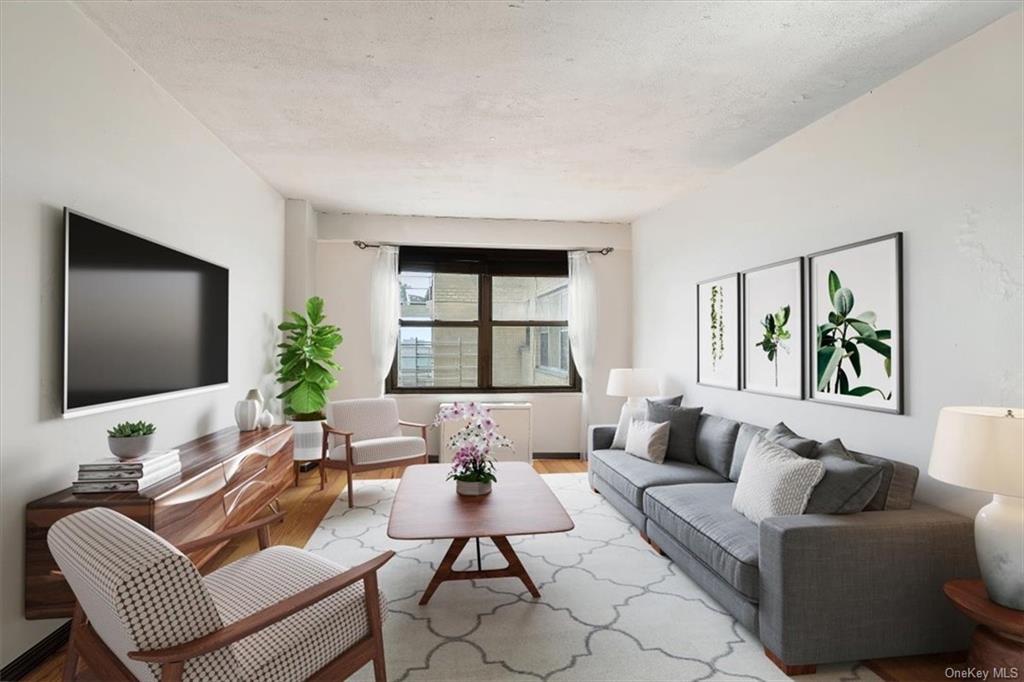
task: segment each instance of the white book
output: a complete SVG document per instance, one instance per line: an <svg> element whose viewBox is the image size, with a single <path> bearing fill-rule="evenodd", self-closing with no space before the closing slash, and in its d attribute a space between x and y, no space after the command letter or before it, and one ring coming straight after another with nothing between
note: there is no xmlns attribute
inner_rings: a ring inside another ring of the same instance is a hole
<svg viewBox="0 0 1024 682"><path fill-rule="evenodd" d="M180 472L180 466L171 465L147 474L140 478L132 480L84 480L80 479L72 484L72 493L136 492L160 482Z"/></svg>
<svg viewBox="0 0 1024 682"><path fill-rule="evenodd" d="M125 460L112 456L79 465L79 471L102 471L106 470L129 471L140 471L144 472L161 468L170 462L179 460L179 450L175 448L170 450L154 451L135 459Z"/></svg>
<svg viewBox="0 0 1024 682"><path fill-rule="evenodd" d="M168 460L167 463L155 469L150 468L145 470L135 469L100 469L86 470L80 469L78 475L78 482L95 481L136 481L152 475L177 473L181 471L180 460Z"/></svg>

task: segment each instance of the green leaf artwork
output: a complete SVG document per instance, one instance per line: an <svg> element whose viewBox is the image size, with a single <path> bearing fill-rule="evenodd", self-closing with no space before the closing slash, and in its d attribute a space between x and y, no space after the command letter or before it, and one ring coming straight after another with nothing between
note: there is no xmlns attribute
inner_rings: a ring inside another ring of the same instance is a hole
<svg viewBox="0 0 1024 682"><path fill-rule="evenodd" d="M324 300L318 297L311 297L307 302L305 316L294 311L287 313L290 319L280 324L277 329L286 333L284 342L279 344L277 381L288 386L277 397L283 401L286 413L298 421L322 419L324 408L328 400L328 391L336 385L335 373L342 368L333 359L336 348L342 343L343 338L338 327L324 323Z"/></svg>
<svg viewBox="0 0 1024 682"><path fill-rule="evenodd" d="M876 393L886 400L891 400L892 392L866 385L851 385L851 381L861 377L866 355L877 354L881 358L885 374L891 377L891 330L877 328L877 315L871 311L854 312L855 296L850 289L842 286L840 278L835 271L830 271L828 278L828 292L832 310L828 316L828 322L818 325L816 331L817 391L857 397L863 397Z"/></svg>
<svg viewBox="0 0 1024 682"><path fill-rule="evenodd" d="M717 370L717 365L724 355L724 291L722 285L712 285L710 292L711 345L711 353L712 367Z"/></svg>
<svg viewBox="0 0 1024 682"><path fill-rule="evenodd" d="M779 356L781 352L789 353L789 346L788 342L791 338L791 332L785 327L789 323L791 308L788 304L781 307L774 313L767 314L762 321L763 339L754 345L760 347L767 356L768 361L773 364L774 372L774 384L777 388L779 384Z"/></svg>

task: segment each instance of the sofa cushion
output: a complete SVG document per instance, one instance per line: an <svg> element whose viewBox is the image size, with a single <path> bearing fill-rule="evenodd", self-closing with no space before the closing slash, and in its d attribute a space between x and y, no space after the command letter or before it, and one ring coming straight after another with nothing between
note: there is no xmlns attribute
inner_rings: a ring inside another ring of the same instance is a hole
<svg viewBox="0 0 1024 682"><path fill-rule="evenodd" d="M912 465L854 451L850 451L854 458L863 463L879 466L883 469L882 479L878 490L866 507L867 511L886 510L903 510L911 508L914 493L919 474L919 470Z"/></svg>
<svg viewBox="0 0 1024 682"><path fill-rule="evenodd" d="M883 467L860 462L851 455L839 439L834 439L821 444L817 450L815 458L825 466L825 475L812 492L803 513L845 514L863 511L876 493L882 480Z"/></svg>
<svg viewBox="0 0 1024 682"><path fill-rule="evenodd" d="M707 414L702 414L698 421L696 440L696 458L698 463L710 469L724 477L728 477L733 453L740 425L737 421Z"/></svg>
<svg viewBox="0 0 1024 682"><path fill-rule="evenodd" d="M698 484L659 486L648 489L644 496L644 512L649 518L747 599L756 603L759 597L758 551L759 547L758 527L730 507L736 484L732 483Z"/></svg>
<svg viewBox="0 0 1024 682"><path fill-rule="evenodd" d="M691 408L662 404L647 400L646 420L657 422L670 422L670 431L666 459L692 464L697 464L695 451L696 445L696 432L697 424L703 408L699 407Z"/></svg>
<svg viewBox="0 0 1024 682"><path fill-rule="evenodd" d="M660 423L646 420L634 419L631 423L627 438L625 451L629 454L659 464L664 462L669 440L669 423L665 422Z"/></svg>
<svg viewBox="0 0 1024 682"><path fill-rule="evenodd" d="M669 461L659 464L635 457L620 450L597 450L591 454L590 467L593 472L638 508L642 508L643 492L649 487L685 483L705 483L726 482L724 478L701 466Z"/></svg>
<svg viewBox="0 0 1024 682"><path fill-rule="evenodd" d="M768 440L794 452L804 458L813 458L819 445L818 441L800 436L794 432L784 422L779 422L768 431L765 436Z"/></svg>
<svg viewBox="0 0 1024 682"><path fill-rule="evenodd" d="M632 406L627 402L622 406L618 423L616 427L611 447L613 449L625 449L626 441L630 424L633 419L643 419L646 414L646 408L645 404L641 404ZM681 394L677 396L657 398L650 398L649 401L657 404L679 406L684 396Z"/></svg>
<svg viewBox="0 0 1024 682"><path fill-rule="evenodd" d="M754 437L759 434L763 435L767 432L766 428L745 423L741 423L738 431L728 478L733 481L738 481L740 475L747 451Z"/></svg>
<svg viewBox="0 0 1024 682"><path fill-rule="evenodd" d="M802 457L794 452L768 440L763 436L758 435L751 444L742 473L738 481L732 507L758 525L764 519L777 516L798 515L803 513L814 488L821 480L824 474L824 464L815 460Z"/></svg>

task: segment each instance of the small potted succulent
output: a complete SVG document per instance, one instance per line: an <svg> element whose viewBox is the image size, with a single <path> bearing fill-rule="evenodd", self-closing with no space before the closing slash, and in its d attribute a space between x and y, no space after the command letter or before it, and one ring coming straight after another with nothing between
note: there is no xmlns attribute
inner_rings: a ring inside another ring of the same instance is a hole
<svg viewBox="0 0 1024 682"><path fill-rule="evenodd" d="M474 402L464 403L457 402L441 409L433 423L435 427L447 420L465 420L467 424L449 439L448 447L455 451L450 472L446 479L456 481L456 492L461 495L472 496L485 495L491 492L493 482L497 482L494 460L489 455L493 447L512 447L512 440L501 434L488 408Z"/></svg>
<svg viewBox="0 0 1024 682"><path fill-rule="evenodd" d="M111 452L120 459L131 459L139 457L152 450L153 435L157 428L151 423L140 421L134 422L124 421L107 430L108 438L108 445Z"/></svg>

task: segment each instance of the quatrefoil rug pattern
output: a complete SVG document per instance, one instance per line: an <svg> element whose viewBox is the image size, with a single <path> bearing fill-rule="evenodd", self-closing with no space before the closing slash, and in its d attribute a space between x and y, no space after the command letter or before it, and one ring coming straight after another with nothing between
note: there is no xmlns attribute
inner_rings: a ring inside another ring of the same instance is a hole
<svg viewBox="0 0 1024 682"><path fill-rule="evenodd" d="M357 480L354 509L340 500L333 505L307 544L307 548L340 564L352 566L390 548L398 553L381 572L381 586L390 602L384 629L389 680L404 682L432 680L594 681L654 680L677 681L720 680L778 680L787 678L764 656L760 643L673 563L653 552L630 524L588 486L586 474L556 474L543 476L577 524L570 533L509 538L541 592L540 600L533 599L517 579L448 582L441 585L427 606L418 606L419 599L450 543L446 540L414 542L390 540L386 534L388 515L398 480ZM819 666L818 674L800 677L800 682L880 680L860 663ZM483 567L502 568L505 562L489 540L481 540ZM469 543L455 568L470 568L475 561L475 546ZM373 679L368 665L354 679Z"/></svg>

